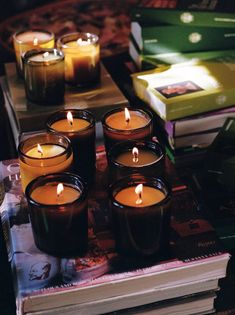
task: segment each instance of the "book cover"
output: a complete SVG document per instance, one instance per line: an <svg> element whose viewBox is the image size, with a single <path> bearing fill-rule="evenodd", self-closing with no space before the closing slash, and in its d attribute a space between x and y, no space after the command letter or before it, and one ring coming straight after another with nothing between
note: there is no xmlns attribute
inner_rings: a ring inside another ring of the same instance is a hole
<svg viewBox="0 0 235 315"><path fill-rule="evenodd" d="M189 26L185 27L172 25L168 26L146 26L137 22L131 22L131 34L142 54L146 55L179 52L192 52L214 50L220 50L222 46L225 49L234 49L234 44L235 28L214 28L212 32L210 27L196 26Z"/></svg>
<svg viewBox="0 0 235 315"><path fill-rule="evenodd" d="M33 131L45 128L45 121L50 114L58 110L66 108L77 108L89 110L93 113L97 121L101 119L102 115L107 111L113 108L118 107L127 106L128 102L103 65L101 65L101 82L92 89L80 91L76 89L66 86L65 99L64 104L59 106L48 106L38 105L28 101L26 99L23 80L17 76L15 65L14 63L7 63L5 66L6 76L4 84L4 93L7 100L11 106L11 110L14 115L20 132Z"/></svg>
<svg viewBox="0 0 235 315"><path fill-rule="evenodd" d="M143 54L140 50L135 42L134 38L130 34L129 47L129 54L137 69L142 70L149 70L158 67L175 64L182 63L193 60L197 60L206 61L211 59L234 55L235 57L235 52L233 49L221 50L203 51L183 53L184 52L173 52L158 54Z"/></svg>
<svg viewBox="0 0 235 315"><path fill-rule="evenodd" d="M110 303L108 308L103 303L104 311L113 311L115 306L121 309L155 301L179 296L187 292L203 291L207 281L215 280L226 276L226 268L230 255L223 250L210 224L202 218L192 192L179 182L176 175L170 175L173 184L172 231L171 249L168 257L160 258L156 257L156 261L144 265L128 266L116 255L110 224L110 216L106 191L104 187L107 178L105 154L103 150L97 150L97 187L90 193L89 204L89 250L86 256L72 259L60 259L44 254L35 247L33 240L31 227L28 217L27 208L24 196L22 195L18 160L2 161L1 166L1 177L5 192L4 200L0 208L2 224L10 261L14 275L18 313L22 313L51 310L58 307L65 307L69 305L77 305L77 309L86 308L89 303L99 303L100 300L125 297L126 304ZM216 281L212 287L216 286ZM170 164L167 168L171 168Z"/></svg>
<svg viewBox="0 0 235 315"><path fill-rule="evenodd" d="M234 5L234 0L202 0L204 1L198 0L186 0L188 1L180 0L166 0L162 1L156 0L141 0L137 3L139 7L156 8L175 9L182 9L206 11L209 12L209 11L228 12L235 12Z"/></svg>
<svg viewBox="0 0 235 315"><path fill-rule="evenodd" d="M135 21L149 25L161 26L162 25L177 25L186 27L187 26L195 26L218 27L226 27L233 28L235 25L235 13L227 12L229 13L212 11L211 12L205 11L193 11L181 9L181 10L176 9L174 10L170 9L166 9L146 7L137 6L133 8L131 17L133 21Z"/></svg>
<svg viewBox="0 0 235 315"><path fill-rule="evenodd" d="M229 56L217 58L206 61L195 60L175 65L167 66L152 70L138 73L132 75L133 86L137 96L144 101L164 120L172 120L207 112L232 106L235 102L234 95L234 89L233 80L235 72L235 59L233 55Z"/></svg>

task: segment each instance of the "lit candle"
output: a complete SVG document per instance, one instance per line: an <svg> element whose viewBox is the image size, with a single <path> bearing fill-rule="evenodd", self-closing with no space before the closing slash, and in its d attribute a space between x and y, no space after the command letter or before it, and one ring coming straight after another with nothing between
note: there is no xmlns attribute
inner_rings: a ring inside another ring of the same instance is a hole
<svg viewBox="0 0 235 315"><path fill-rule="evenodd" d="M41 134L31 137L20 142L18 152L19 152L20 172L23 191L25 191L27 185L35 178L41 175L65 171L70 169L72 164L73 159L73 155L71 145L69 139L61 135L57 135L45 133L41 133Z"/></svg>
<svg viewBox="0 0 235 315"><path fill-rule="evenodd" d="M110 149L108 153L109 175L110 182L112 181L134 173L140 173L146 176L162 176L164 173L165 165L165 156L162 148L160 144L152 141L148 141L128 140L116 144Z"/></svg>
<svg viewBox="0 0 235 315"><path fill-rule="evenodd" d="M31 50L25 53L23 57L24 69L25 87L25 91L27 99L33 102L37 103L41 105L50 105L61 104L64 99L65 86L64 79L64 54L60 51L56 49L45 49L37 50Z"/></svg>
<svg viewBox="0 0 235 315"><path fill-rule="evenodd" d="M170 190L162 180L152 177L146 177L138 174L125 177L111 185L109 191L109 195L112 212L114 233L117 250L120 254L126 257L151 257L163 254L164 251L167 251L169 241L170 221Z"/></svg>
<svg viewBox="0 0 235 315"><path fill-rule="evenodd" d="M88 236L87 190L85 184L79 176L68 173L62 173L58 174L54 174L41 176L36 178L27 186L26 193L26 197L28 202L30 218L35 242L36 246L41 250L49 254L62 257L69 256L82 255L87 251Z"/></svg>
<svg viewBox="0 0 235 315"><path fill-rule="evenodd" d="M69 110L62 110L55 113L51 115L48 119L46 124L48 131L56 133L61 133L69 138L71 142L73 150L74 158L74 172L84 178L88 184L92 183L94 178L95 172L96 157L95 146L95 120L92 114L88 111L75 109Z"/></svg>
<svg viewBox="0 0 235 315"><path fill-rule="evenodd" d="M105 114L102 120L106 152L108 153L109 149L116 143L125 140L146 140L151 139L152 134L153 130L153 124L152 113L148 112L141 109L127 108L123 109L119 108L110 111Z"/></svg>
<svg viewBox="0 0 235 315"><path fill-rule="evenodd" d="M13 36L13 42L15 53L16 60L16 64L19 75L23 76L23 68L22 57L26 51L33 49L40 48L46 49L49 48L53 48L55 43L54 36L54 34L50 32L42 30L25 30L27 31L22 31L16 32Z"/></svg>
<svg viewBox="0 0 235 315"><path fill-rule="evenodd" d="M100 54L99 39L97 35L89 33L75 33L71 34L67 34L58 39L57 46L65 53L65 78L67 83L77 86L82 87L86 87L94 84L98 82L100 78Z"/></svg>

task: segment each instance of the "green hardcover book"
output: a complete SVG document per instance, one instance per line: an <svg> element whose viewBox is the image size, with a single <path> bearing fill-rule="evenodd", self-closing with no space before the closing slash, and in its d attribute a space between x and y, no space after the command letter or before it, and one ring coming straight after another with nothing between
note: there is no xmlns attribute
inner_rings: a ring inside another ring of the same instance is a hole
<svg viewBox="0 0 235 315"><path fill-rule="evenodd" d="M192 52L212 50L220 50L222 46L224 49L233 49L235 46L235 28L213 28L209 27L189 26L185 27L179 26L145 26L137 22L131 22L131 33L139 49L142 54L158 54L176 52Z"/></svg>
<svg viewBox="0 0 235 315"><path fill-rule="evenodd" d="M137 73L132 75L133 85L135 91L138 97L144 101L164 120L172 120L231 106L235 104L235 87L234 83L235 71L235 59L233 55L222 58L216 58L209 61L194 61L158 68L151 70Z"/></svg>
<svg viewBox="0 0 235 315"><path fill-rule="evenodd" d="M230 28L235 27L235 13L215 12L196 11L186 10L158 9L160 8L135 7L132 11L132 20L150 25L173 25L186 26L190 25L197 26L220 27L228 27Z"/></svg>
<svg viewBox="0 0 235 315"><path fill-rule="evenodd" d="M131 35L129 43L129 54L136 66L141 71L153 69L160 66L165 65L169 65L181 63L194 59L203 60L209 60L213 58L218 58L233 55L235 59L235 50L233 49L222 50L204 51L188 53L177 52L158 54L142 54L139 49L133 37Z"/></svg>

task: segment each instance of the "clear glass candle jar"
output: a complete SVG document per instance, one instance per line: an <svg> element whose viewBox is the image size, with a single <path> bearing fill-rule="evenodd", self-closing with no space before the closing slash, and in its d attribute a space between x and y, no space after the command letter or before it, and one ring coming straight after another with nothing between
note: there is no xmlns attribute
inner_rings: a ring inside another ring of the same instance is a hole
<svg viewBox="0 0 235 315"><path fill-rule="evenodd" d="M62 135L55 134L44 132L39 134L38 134L22 140L19 144L18 149L20 168L21 179L23 191L25 191L27 185L35 178L42 175L59 172L67 171L71 169L73 160L73 154L71 144L69 139Z"/></svg>
<svg viewBox="0 0 235 315"><path fill-rule="evenodd" d="M91 86L99 82L100 78L100 52L99 37L94 34L82 32L73 33L64 35L58 39L57 43L57 47L63 51L65 56L65 79L68 84L82 88Z"/></svg>
<svg viewBox="0 0 235 315"><path fill-rule="evenodd" d="M13 34L13 43L15 54L17 71L20 76L23 77L23 67L22 56L23 58L25 52L29 50L41 48L43 49L54 48L55 42L55 38L54 33L44 30L35 29L33 30L25 30L19 31Z"/></svg>

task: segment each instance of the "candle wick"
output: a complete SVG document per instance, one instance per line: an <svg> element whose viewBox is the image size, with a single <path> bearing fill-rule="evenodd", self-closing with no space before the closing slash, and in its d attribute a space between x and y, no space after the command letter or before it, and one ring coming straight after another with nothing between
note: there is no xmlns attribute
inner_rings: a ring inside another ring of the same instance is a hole
<svg viewBox="0 0 235 315"><path fill-rule="evenodd" d="M134 153L133 161L134 163L138 163L139 159L138 161L138 154L136 153Z"/></svg>
<svg viewBox="0 0 235 315"><path fill-rule="evenodd" d="M126 118L126 124L128 125L130 121L130 119L128 118Z"/></svg>
<svg viewBox="0 0 235 315"><path fill-rule="evenodd" d="M70 125L73 126L73 122L71 121L70 120Z"/></svg>
<svg viewBox="0 0 235 315"><path fill-rule="evenodd" d="M136 200L136 204L138 204L138 205L143 203L141 191L138 195L138 199Z"/></svg>

